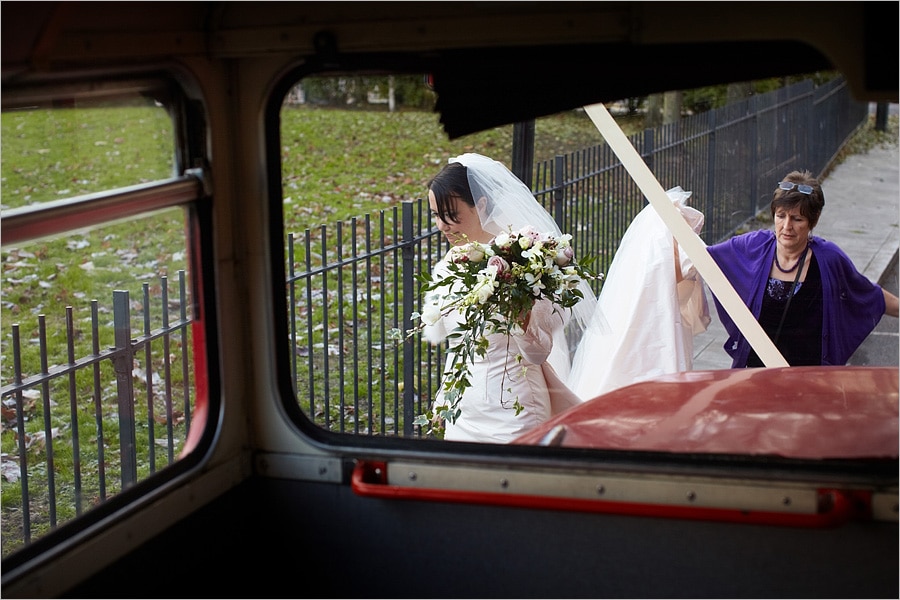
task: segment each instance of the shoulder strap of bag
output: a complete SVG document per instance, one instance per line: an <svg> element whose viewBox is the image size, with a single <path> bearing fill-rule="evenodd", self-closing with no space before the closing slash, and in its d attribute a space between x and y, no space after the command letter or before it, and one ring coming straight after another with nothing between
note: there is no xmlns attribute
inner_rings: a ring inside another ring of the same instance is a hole
<svg viewBox="0 0 900 600"><path fill-rule="evenodd" d="M783 324L785 320L788 309L797 287L799 280L809 248L808 244L800 258L800 259L796 275L789 294L778 328L773 339L773 343L777 344Z"/></svg>

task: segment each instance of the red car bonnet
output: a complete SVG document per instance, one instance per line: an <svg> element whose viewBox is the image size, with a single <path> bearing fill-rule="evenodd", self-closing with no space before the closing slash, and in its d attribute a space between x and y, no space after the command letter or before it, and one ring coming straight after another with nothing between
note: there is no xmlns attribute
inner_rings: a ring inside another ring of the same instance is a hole
<svg viewBox="0 0 900 600"><path fill-rule="evenodd" d="M896 367L836 367L832 366L698 371L678 373L620 388L570 409L524 435L512 443L572 447L703 453L773 455L795 458L898 458L898 372Z"/></svg>

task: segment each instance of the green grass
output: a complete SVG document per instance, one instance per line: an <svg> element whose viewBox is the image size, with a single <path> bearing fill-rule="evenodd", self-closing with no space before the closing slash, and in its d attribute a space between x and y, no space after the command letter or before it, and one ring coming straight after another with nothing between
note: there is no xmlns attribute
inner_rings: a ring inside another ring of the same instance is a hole
<svg viewBox="0 0 900 600"><path fill-rule="evenodd" d="M2 114L2 175L0 191L4 210L172 177L174 170L174 128L165 110L153 105L86 109L80 108L8 112ZM2 294L3 357L9 357L9 325L19 324L25 340L36 337L38 314L46 313L47 329L55 336L66 329L62 308L71 304L80 314L94 298L107 303L112 289L127 289L133 298L141 299L141 283L167 274L173 280L177 271L186 269L183 210L170 210L163 216L121 222L52 239L42 239L16 247L2 248L3 279ZM25 372L39 373L35 352L28 350L22 360ZM51 348L50 364L65 362L64 346ZM4 383L11 379L11 362L5 359L1 368Z"/></svg>
<svg viewBox="0 0 900 600"><path fill-rule="evenodd" d="M172 176L174 171L174 152L172 124L164 110L153 106L141 107L109 107L101 109L59 109L2 113L2 201L4 209L147 182Z"/></svg>
<svg viewBox="0 0 900 600"><path fill-rule="evenodd" d="M391 113L375 111L347 111L300 106L286 108L282 115L282 158L285 230L294 233L386 209L401 202L426 197L428 182L451 157L468 152L485 154L510 166L512 151L513 125L506 126L448 141L435 113L406 111ZM549 160L555 156L602 143L602 138L590 119L582 111L570 111L539 119L535 122L535 161ZM641 124L633 120L622 120L628 134L635 132Z"/></svg>

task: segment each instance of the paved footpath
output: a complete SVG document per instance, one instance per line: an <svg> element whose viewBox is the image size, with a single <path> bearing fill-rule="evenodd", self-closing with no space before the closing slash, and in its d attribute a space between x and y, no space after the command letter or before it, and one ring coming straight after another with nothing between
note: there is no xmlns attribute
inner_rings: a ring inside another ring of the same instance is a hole
<svg viewBox="0 0 900 600"><path fill-rule="evenodd" d="M897 255L900 248L900 153L896 145L874 148L865 153L849 156L821 181L826 203L821 218L813 234L837 243L849 256L864 275L893 293L898 294L898 268ZM850 364L895 366L900 364L900 325L897 318L885 316L874 331L850 360ZM716 314L711 295L707 289L712 321L707 331L694 337L693 370L730 368L731 360L722 348L727 336Z"/></svg>

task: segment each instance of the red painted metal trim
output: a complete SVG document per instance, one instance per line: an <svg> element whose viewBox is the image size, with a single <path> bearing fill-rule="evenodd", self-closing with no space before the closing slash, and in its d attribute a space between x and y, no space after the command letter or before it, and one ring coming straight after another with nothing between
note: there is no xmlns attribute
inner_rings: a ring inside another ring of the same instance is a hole
<svg viewBox="0 0 900 600"><path fill-rule="evenodd" d="M543 496L407 487L387 484L387 463L378 461L357 461L351 479L351 487L358 496L386 499L461 503L547 510L561 510L632 516L773 525L804 528L830 528L839 526L853 519L871 518L870 494L832 489L819 489L820 511L815 514L800 514L639 503Z"/></svg>

